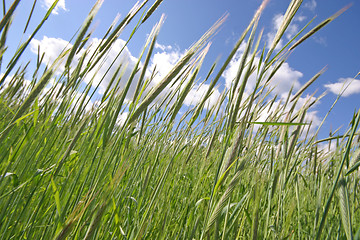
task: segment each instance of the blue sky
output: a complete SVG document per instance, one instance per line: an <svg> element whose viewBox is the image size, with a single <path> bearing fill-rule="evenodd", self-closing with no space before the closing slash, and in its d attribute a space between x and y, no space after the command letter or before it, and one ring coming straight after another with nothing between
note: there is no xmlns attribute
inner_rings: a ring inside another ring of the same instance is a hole
<svg viewBox="0 0 360 240"><path fill-rule="evenodd" d="M360 70L360 33L357 28L360 21L360 3L355 1L350 8L327 26L300 46L296 48L282 68L276 81L279 85L275 91L279 94L286 93L292 85L298 89L326 65L327 71L305 92L304 97L316 91L318 96L325 91L329 93L315 106L311 110L309 117L318 125L336 98L344 82L352 81L351 85L337 104L323 127L322 135L326 135L330 129L334 130L341 126L345 129L355 110L359 108L360 98L360 80L352 79ZM218 19L225 13L229 13L229 17L221 28L220 32L212 39L212 45L203 65L204 75L217 58L222 63L249 22L261 2L260 0L242 1L234 0L164 0L156 12L141 28L130 42L124 54L122 59L134 63L139 55L146 38L154 25L160 19L161 14L165 14L166 18L159 35L157 48L152 60L152 64L159 64L159 76L164 76L167 72L192 44ZM35 65L37 47L40 43L42 51L46 52L48 62L60 52L71 39L79 28L95 2L94 0L61 0L53 13L43 27L35 37L26 53L26 59L31 59ZM285 36L284 40L291 37L309 21L316 16L309 29L339 10L352 1L320 0L304 0L303 4ZM33 17L27 31L22 35L33 1L22 1L16 12L16 16L9 34L8 50L4 57L11 56L18 45L26 39L44 15L52 0L38 0L35 8ZM92 41L95 42L102 37L116 16L124 17L136 2L131 0L104 0L91 28L94 32ZM264 28L264 37L261 47L271 41L287 8L287 1L279 0L270 0L261 18L259 29ZM215 101L223 88L229 85L236 69L235 67L241 52L238 53L223 76L219 86L212 99ZM129 35L136 21L121 34L113 50L120 48ZM196 96L205 91L206 84L191 92L192 99L187 99L186 104L196 104ZM8 8L12 1L6 1Z"/></svg>

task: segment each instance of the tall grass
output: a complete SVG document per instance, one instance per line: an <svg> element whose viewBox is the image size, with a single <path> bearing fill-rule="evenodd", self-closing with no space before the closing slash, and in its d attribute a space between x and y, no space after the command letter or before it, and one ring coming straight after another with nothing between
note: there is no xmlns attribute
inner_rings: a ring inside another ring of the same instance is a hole
<svg viewBox="0 0 360 240"><path fill-rule="evenodd" d="M269 48L261 47L262 33L256 28L268 1L264 1L224 62L217 68L218 61L211 66L206 77L209 88L197 104L179 115L185 99L196 82L204 59L211 45L210 40L225 20L226 15L217 22L196 42L192 45L175 66L157 85L152 84L156 70L149 67L157 37L164 19L160 19L149 35L128 80L123 78L127 63L122 63L111 77L111 81L99 102L89 108L90 101L101 84L93 87L95 76L104 79L99 70L118 36L137 17L137 23L128 42L163 1L156 0L151 7L147 0L136 4L119 24L113 23L94 52L86 44L92 33L89 28L102 2L98 0L81 27L71 48L62 52L52 64L43 69L43 54L38 56L35 70L19 63L22 54L55 7L56 1L28 39L16 50L1 77L0 86L0 239L270 239L359 239L360 232L359 193L359 125L360 112L355 113L345 134L341 136L330 135L328 139L318 139L318 131L310 130L311 122L305 122L307 110L323 96L310 98L299 106L298 102L303 93L325 70L318 72L295 95L291 90L285 100L271 94L271 80L293 50L340 14L344 9L308 31L308 24L279 51L274 51L303 1L291 0L282 24ZM230 89L224 89L216 104L210 105L208 101L233 57L243 43L245 48L234 80ZM4 16L0 23L2 54L12 55L6 48L6 36L19 1L15 1L7 11L3 2ZM251 75L256 77L256 83L250 94L243 94ZM131 99L127 98L131 84L136 84L136 89ZM126 111L127 119L119 124L119 117ZM337 148L329 150L322 146L335 143ZM266 121L258 121L263 114L267 116ZM86 83L81 80L85 78L92 79ZM120 81L127 83L120 89ZM64 71L60 71L60 65L65 65ZM30 83L25 78L32 75ZM140 77L134 78L139 71Z"/></svg>

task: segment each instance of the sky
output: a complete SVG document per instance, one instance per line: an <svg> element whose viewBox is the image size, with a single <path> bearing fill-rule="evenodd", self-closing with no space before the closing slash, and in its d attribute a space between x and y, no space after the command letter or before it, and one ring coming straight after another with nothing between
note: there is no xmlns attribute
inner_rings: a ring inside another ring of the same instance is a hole
<svg viewBox="0 0 360 240"><path fill-rule="evenodd" d="M301 101L305 102L305 97L316 91L315 97L326 91L326 96L320 102L310 109L308 120L312 120L315 127L319 124L332 105L344 84L349 82L349 86L326 120L321 132L323 136L342 126L342 131L346 129L354 112L360 107L360 77L354 78L360 70L360 32L357 27L360 22L360 2L352 0L337 1L333 0L304 0L302 5L280 44L283 45L313 18L316 17L310 25L310 29L348 4L352 4L350 8L328 25L298 47L281 67L274 80L274 94L285 95L292 86L296 91L325 66L326 70L305 93ZM260 0L164 0L155 13L144 23L131 40L118 61L128 61L130 66L134 66L148 35L164 13L165 20L160 32L154 54L149 67L158 66L158 82L170 70L191 45L195 42L210 28L213 23L226 13L230 15L219 31L213 38L211 46L203 64L204 72L199 72L203 79L211 65L218 60L223 63L254 14L261 2ZM31 61L35 64L39 44L41 50L46 52L45 60L50 62L60 53L63 48L71 46L74 42L73 38L95 2L95 0L60 0L56 7L42 29L36 34L23 58ZM43 17L53 0L38 0L35 6L34 14L25 34L23 30L34 1L22 1L16 11L14 21L9 33L8 48L4 56L4 60L12 56L19 44L24 42ZM137 1L131 0L104 0L102 5L90 29L94 31L89 42L96 46L115 18L122 19ZM281 22L289 1L279 0L271 0L260 18L259 29L265 30L261 46L270 44ZM209 100L210 105L216 102L223 89L229 87L234 76L243 50L243 45L232 60L221 78L217 89ZM122 48L136 22L135 20L119 37L110 53L110 58L104 64L110 64L113 56ZM196 84L185 101L185 105L195 105L200 96L207 90L208 84ZM246 91L250 91L254 83L250 81ZM104 84L97 94L102 94L106 86ZM135 87L131 86L129 96L135 91ZM13 2L6 0L6 8ZM148 1L150 6L155 1ZM100 70L105 72L105 68Z"/></svg>

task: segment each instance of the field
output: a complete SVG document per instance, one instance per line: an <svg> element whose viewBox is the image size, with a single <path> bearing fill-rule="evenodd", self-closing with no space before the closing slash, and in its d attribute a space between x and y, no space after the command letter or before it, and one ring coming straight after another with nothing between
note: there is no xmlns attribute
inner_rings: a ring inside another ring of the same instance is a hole
<svg viewBox="0 0 360 240"><path fill-rule="evenodd" d="M298 101L304 92L324 71L320 71L297 92L290 91L285 101L279 101L278 96L272 97L269 83L291 52L319 30L327 25L346 9L342 9L312 29L304 28L280 50L274 50L301 5L301 1L292 0L271 47L261 46L262 32L257 26L267 1L263 2L232 50L222 62L216 62L209 68L202 64L210 47L211 38L225 21L226 16L220 19L198 41L193 44L170 72L158 83L154 83L155 69L150 69L149 64L164 19L160 19L146 39L138 62L127 79L122 78L126 63L117 67L110 83L100 99L90 102L98 88L93 83L94 77L101 78L97 70L118 37L131 21L137 22L134 34L151 16L163 0L155 0L152 6L148 1L137 4L119 23L112 25L96 47L87 45L93 20L103 1L97 1L72 42L72 46L66 49L51 63L43 63L44 56L39 54L35 70L21 63L22 55L55 6L55 2L30 36L13 55L8 63L3 62L0 86L0 239L360 239L360 185L359 110L347 124L345 133L320 140L318 136L321 126L314 129L306 113L323 95ZM214 106L209 104L209 98L238 49L246 44L237 75L230 89L225 89ZM203 77L210 86L196 106L184 109L184 101L204 68L208 75ZM15 0L1 20L0 56L8 54L6 37L16 8L20 1ZM256 82L251 95L243 94L249 78L256 75ZM137 90L130 98L128 92L131 84L135 84Z"/></svg>

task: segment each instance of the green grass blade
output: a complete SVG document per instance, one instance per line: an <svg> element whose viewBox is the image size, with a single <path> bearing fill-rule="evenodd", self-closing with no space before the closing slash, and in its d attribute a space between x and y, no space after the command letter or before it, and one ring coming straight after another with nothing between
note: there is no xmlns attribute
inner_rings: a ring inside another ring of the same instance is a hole
<svg viewBox="0 0 360 240"><path fill-rule="evenodd" d="M14 12L20 1L21 0L15 0L0 22L0 33L6 25L11 21L11 18ZM5 10L5 6L4 6L3 10L4 8L4 12Z"/></svg>
<svg viewBox="0 0 360 240"><path fill-rule="evenodd" d="M328 213L332 200L334 193L339 181L345 162L349 155L351 146L355 132L356 132L360 119L360 110L354 118L352 129L351 127L351 133L346 145L345 151L343 155L342 160L338 169L335 181L334 181L332 189L329 197L326 203L324 210L318 230L316 235L316 239L320 239Z"/></svg>
<svg viewBox="0 0 360 240"><path fill-rule="evenodd" d="M351 4L349 4L330 17L326 19L312 29L302 37L289 48L289 52L290 51L295 48L307 39L324 27L344 12L351 7Z"/></svg>

